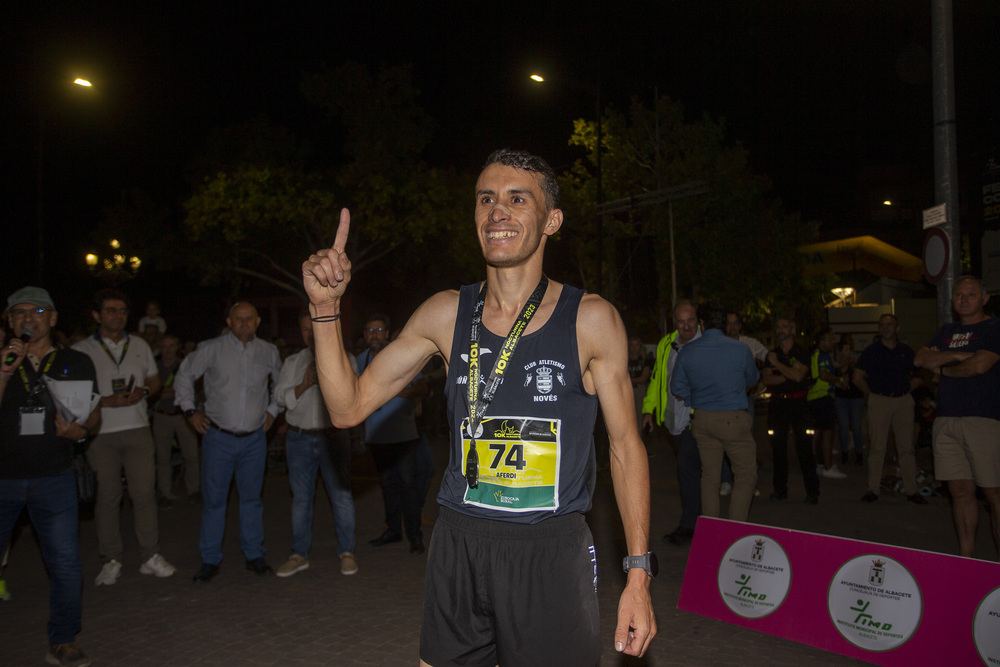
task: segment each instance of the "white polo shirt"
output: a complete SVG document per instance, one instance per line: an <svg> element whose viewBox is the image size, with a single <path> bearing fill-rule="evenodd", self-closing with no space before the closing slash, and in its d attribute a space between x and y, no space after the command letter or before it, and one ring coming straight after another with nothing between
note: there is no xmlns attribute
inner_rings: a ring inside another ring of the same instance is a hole
<svg viewBox="0 0 1000 667"><path fill-rule="evenodd" d="M72 348L90 356L96 370L98 391L103 396L113 395L116 384L127 387L132 377L134 386L143 387L147 378L158 374L158 368L153 354L148 344L141 337L127 334L117 344L104 338L98 333L76 344ZM115 408L102 407L99 434L112 433L149 426L146 398L134 405Z"/></svg>

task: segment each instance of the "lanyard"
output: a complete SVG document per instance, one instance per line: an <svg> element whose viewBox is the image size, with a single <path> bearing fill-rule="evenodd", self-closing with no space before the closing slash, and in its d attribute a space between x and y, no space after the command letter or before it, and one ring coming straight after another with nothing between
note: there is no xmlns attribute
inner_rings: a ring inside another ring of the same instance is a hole
<svg viewBox="0 0 1000 667"><path fill-rule="evenodd" d="M99 331L95 335L108 357L114 364L116 368L116 372L120 370L120 365L125 358L129 347L130 339L127 333L125 334L126 340L121 354L121 358L115 361L115 359L100 333Z"/></svg>
<svg viewBox="0 0 1000 667"><path fill-rule="evenodd" d="M170 371L167 378L161 383L164 388L172 386L175 378L175 374L179 367L179 361L175 361L171 366L165 368L164 370L168 370Z"/></svg>
<svg viewBox="0 0 1000 667"><path fill-rule="evenodd" d="M58 349L54 349L43 361L45 361L44 366L40 363L38 375L36 382L40 384L42 383L41 377L46 374L51 367L54 361ZM25 363L22 363L18 368L25 389L29 396L30 401L34 395L25 368Z"/></svg>
<svg viewBox="0 0 1000 667"><path fill-rule="evenodd" d="M486 280L482 285L472 317L470 337L468 396L469 408L469 420L468 433L470 440L466 469L466 479L470 488L477 488L479 462L475 442L475 436L486 410L493 399L516 347L531 318L536 311L547 289L548 279L544 274L512 326L501 349L498 353L482 394L479 387L481 374L479 355L479 344L487 287Z"/></svg>

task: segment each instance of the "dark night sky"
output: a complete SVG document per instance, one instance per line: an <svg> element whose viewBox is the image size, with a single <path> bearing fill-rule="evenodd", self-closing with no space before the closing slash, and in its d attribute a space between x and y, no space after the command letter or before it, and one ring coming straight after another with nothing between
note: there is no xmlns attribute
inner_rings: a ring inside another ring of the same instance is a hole
<svg viewBox="0 0 1000 667"><path fill-rule="evenodd" d="M305 104L298 90L301 73L354 60L372 65L413 63L422 103L438 124L427 161L473 171L491 149L504 145L527 148L548 157L558 171L579 155L565 146L575 118L594 114L593 84L600 68L602 102L624 110L632 94L651 102L655 89L682 102L692 120L703 112L726 120L730 137L749 148L753 168L772 177L777 195L805 218L823 219L828 236L852 227L871 193L860 185L865 168L909 166L908 179L923 187L915 205L934 203L929 1L739 1L724 2L516 3L368 3L364 9L341 3L245 3L155 3L20 3L6 11L1 36L3 98L2 162L8 255L4 262L4 291L34 275L35 157L39 117L46 118L44 177L47 237L53 242L46 263L68 266L82 254L78 241L125 188L141 188L164 201L177 202L185 195L184 169L213 128L264 114L302 136L311 134L319 115ZM959 157L968 162L960 178L975 180L981 157L1000 143L997 126L1000 4L990 0L955 2L955 48ZM535 87L525 77L534 68L576 85ZM63 80L77 72L94 80L93 91L72 90Z"/></svg>

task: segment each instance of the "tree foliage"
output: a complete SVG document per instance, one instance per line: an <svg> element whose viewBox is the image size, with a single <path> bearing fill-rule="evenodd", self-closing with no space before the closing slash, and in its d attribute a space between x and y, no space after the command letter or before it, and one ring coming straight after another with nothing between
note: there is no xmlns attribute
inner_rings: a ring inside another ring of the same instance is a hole
<svg viewBox="0 0 1000 667"><path fill-rule="evenodd" d="M724 123L705 117L693 122L685 121L682 105L662 96L652 109L634 100L628 115L607 109L602 117L601 162L603 200L613 201L702 180L709 192L673 202L674 236L678 295L720 301L753 318L796 305L809 297L801 277L797 247L815 237L817 225L804 223L769 195L770 181L752 172L747 151L740 144L727 141ZM657 303L636 304L631 317L645 327L658 310L669 313L671 302L669 206L665 203L648 208L639 208L604 219L605 248L632 248L649 246L654 258L655 274L647 278L657 284ZM593 219L596 202L597 127L594 121L577 120L570 143L587 149L587 158L579 160L561 177L566 207L584 219ZM597 264L593 226L587 226L588 232L577 237L578 266L596 268L582 276L587 284L594 281ZM606 251L602 265L613 286L623 284L629 256ZM610 294L611 298L628 305L628 294Z"/></svg>
<svg viewBox="0 0 1000 667"><path fill-rule="evenodd" d="M309 254L333 243L341 206L350 208L352 220L347 250L354 275L382 265L392 271L378 272L381 284L391 275L399 286L430 275L441 263L427 261L429 248L456 258L447 266L460 271L467 255L461 236L453 233L462 220L454 204L459 200L457 175L428 167L419 157L432 133L432 122L419 106L408 68L386 68L375 77L362 65L348 64L335 70L306 75L301 86L307 99L328 113L326 122L343 130L343 158L325 156L322 163L289 133L260 119L214 132L192 170L198 182L194 194L184 203L184 225L192 246L192 260L206 282L232 281L235 289L247 280L264 282L302 296L300 265Z"/></svg>
<svg viewBox="0 0 1000 667"><path fill-rule="evenodd" d="M418 103L419 91L413 86L411 66L383 67L376 75L359 63L348 63L334 70L308 75L304 78L303 90L307 98L342 124L346 134L343 150L348 162L338 169L335 178L339 187L350 199L353 220L357 219L363 231L376 245L378 258L391 255L397 287L412 284L414 276L439 275L442 268L462 276L470 274L479 263L479 253L466 227L471 206L470 186L464 178L456 173L431 167L420 157L433 135L434 123Z"/></svg>
<svg viewBox="0 0 1000 667"><path fill-rule="evenodd" d="M339 211L333 194L320 177L287 167L240 165L228 171L221 171L211 178L207 178L198 190L185 204L185 225L191 244L193 265L200 268L204 282L212 284L229 280L237 284L250 279L262 281L298 295L302 294L300 264L314 250L332 243Z"/></svg>

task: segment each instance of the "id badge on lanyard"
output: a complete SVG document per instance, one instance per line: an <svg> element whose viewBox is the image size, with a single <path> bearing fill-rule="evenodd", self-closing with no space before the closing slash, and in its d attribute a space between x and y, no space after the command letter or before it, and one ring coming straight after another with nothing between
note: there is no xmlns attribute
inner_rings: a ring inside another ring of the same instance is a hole
<svg viewBox="0 0 1000 667"><path fill-rule="evenodd" d="M27 405L19 407L19 435L25 436L32 435L43 435L45 431L46 408L42 405L34 405L36 398L45 388L41 378L51 367L56 355L54 350L41 367L33 388L31 385L23 363L18 369L27 394Z"/></svg>
<svg viewBox="0 0 1000 667"><path fill-rule="evenodd" d="M24 406L19 409L19 435L23 436L34 435L43 435L45 431L45 421L46 411L44 406Z"/></svg>

